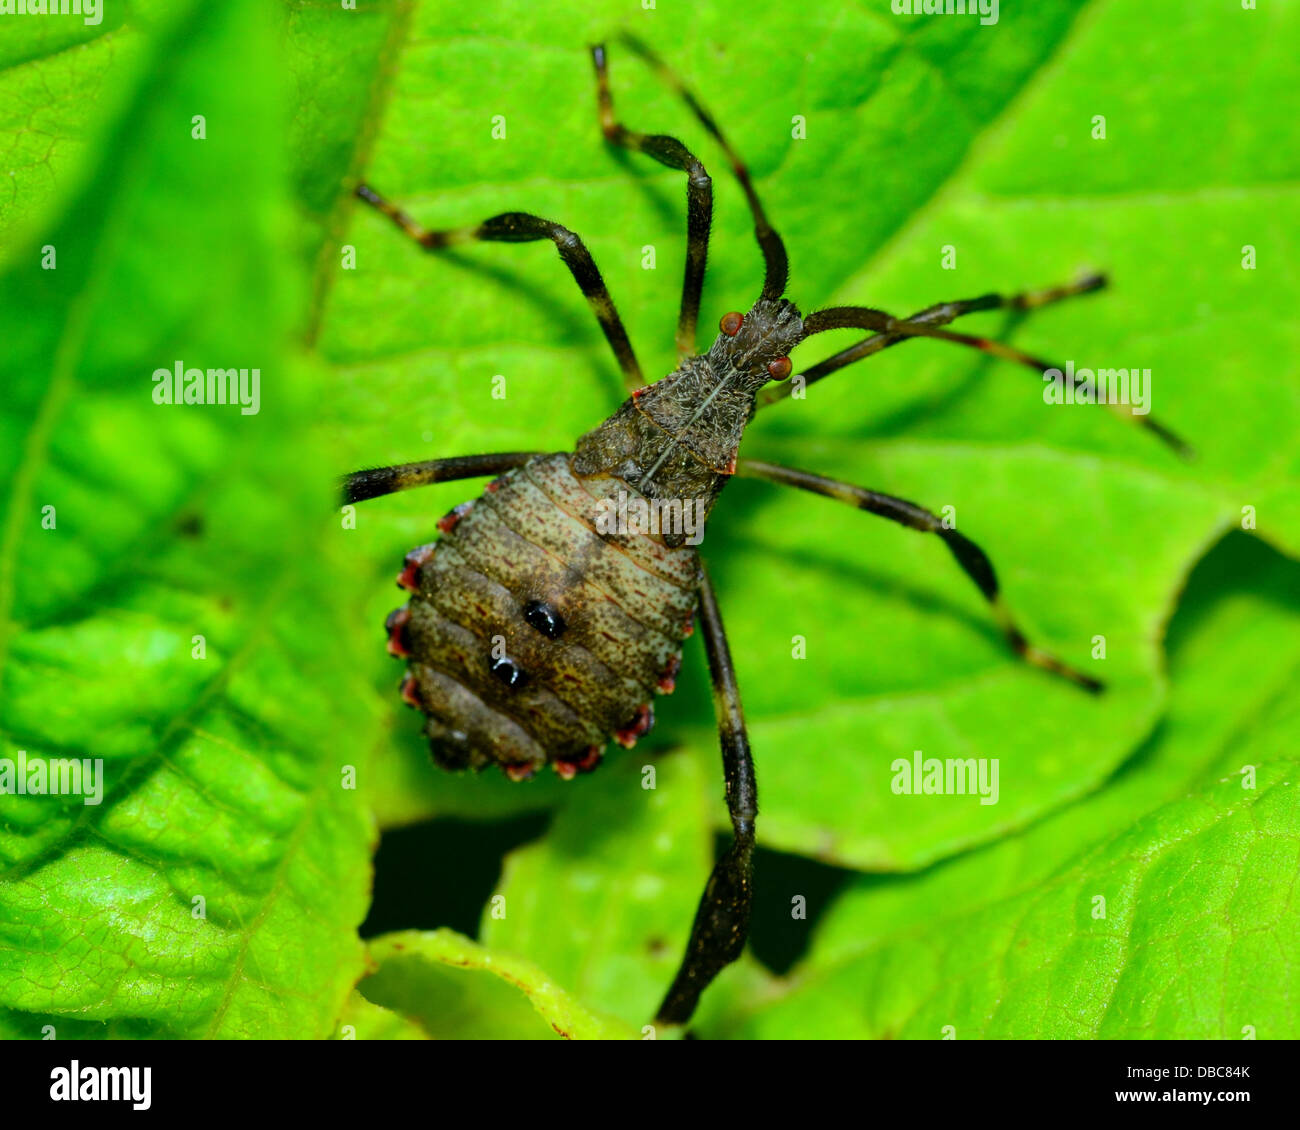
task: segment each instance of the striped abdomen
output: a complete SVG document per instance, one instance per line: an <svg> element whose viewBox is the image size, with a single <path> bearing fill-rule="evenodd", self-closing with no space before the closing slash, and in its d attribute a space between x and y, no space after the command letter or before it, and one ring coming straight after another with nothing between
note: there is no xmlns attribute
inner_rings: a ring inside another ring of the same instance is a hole
<svg viewBox="0 0 1300 1130"><path fill-rule="evenodd" d="M624 482L610 475L576 477L566 453L537 458L490 483L479 498L456 508L438 524L443 538L410 554L398 582L414 595L389 618L390 651L409 659L402 697L423 711L434 757L444 768L480 768L495 761L518 779L551 762L564 777L594 766L610 737L629 747L653 724L653 695L671 691L697 601L699 563L694 547L668 548L660 537L645 533L597 533L600 503L622 490L637 496Z"/></svg>

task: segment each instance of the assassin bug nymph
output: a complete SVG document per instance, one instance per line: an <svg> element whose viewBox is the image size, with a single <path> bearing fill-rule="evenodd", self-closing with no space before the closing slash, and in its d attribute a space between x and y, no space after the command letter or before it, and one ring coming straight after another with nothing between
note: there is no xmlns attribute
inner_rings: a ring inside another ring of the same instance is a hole
<svg viewBox="0 0 1300 1130"><path fill-rule="evenodd" d="M1041 374L1052 365L1003 344L942 328L964 314L995 309L1026 311L1105 286L1100 275L1044 290L939 303L901 320L872 307L825 308L805 317L784 297L788 268L784 243L768 221L746 170L711 116L663 63L638 40L623 40L676 91L726 156L746 196L765 264L763 290L748 313L728 312L709 351L697 355L695 345L712 210L711 178L695 155L673 137L634 132L615 117L604 46L593 47L600 127L606 140L686 173L688 246L676 339L679 367L648 385L605 283L580 237L560 224L527 213L502 213L472 227L430 232L364 184L355 193L427 251L472 241L551 241L587 299L632 393L609 419L579 439L574 453L517 452L453 457L359 471L345 478L345 499L355 502L432 483L497 475L478 498L457 507L437 523L441 539L410 552L397 582L412 595L387 621L390 652L409 663L401 697L424 713L433 758L448 770L497 765L517 780L548 764L565 779L595 768L610 737L628 748L653 725L653 697L673 690L684 637L701 624L713 688L733 842L716 864L701 898L681 966L656 1015L661 1024L684 1024L705 988L744 949L750 914L757 791L737 681L715 595L695 547L673 532L612 534L597 524L598 509L620 493L647 500L701 500L706 513L733 475L746 475L820 494L942 539L987 600L1009 644L1026 661L1095 694L1102 685L1028 642L1004 606L991 562L976 544L915 503L804 471L736 457L743 432L755 413L787 395L791 349L809 337L836 328L856 328L870 335L802 373L808 383L912 336L939 338L1028 366ZM1144 416L1135 418L1177 448L1177 438Z"/></svg>

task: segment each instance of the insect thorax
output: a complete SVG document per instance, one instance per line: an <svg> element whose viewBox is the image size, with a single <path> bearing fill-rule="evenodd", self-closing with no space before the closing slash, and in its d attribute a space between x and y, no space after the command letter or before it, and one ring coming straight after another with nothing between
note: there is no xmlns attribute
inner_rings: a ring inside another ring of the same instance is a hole
<svg viewBox="0 0 1300 1130"><path fill-rule="evenodd" d="M789 301L759 299L735 333L720 334L707 353L686 359L677 369L649 387L638 390L610 418L578 441L572 468L580 475L613 474L635 488L649 500L692 500L707 513L735 469L737 453L745 428L754 415L756 392L769 381L768 363L786 356L802 336L802 321L797 309Z"/></svg>
<svg viewBox="0 0 1300 1130"><path fill-rule="evenodd" d="M611 474L627 483L650 500L699 500L706 514L731 473L740 439L755 402L752 394L732 385L717 390L718 380L705 356L689 358L678 370L629 398L610 418L578 440L572 466L579 475ZM712 393L714 398L703 413L698 408Z"/></svg>

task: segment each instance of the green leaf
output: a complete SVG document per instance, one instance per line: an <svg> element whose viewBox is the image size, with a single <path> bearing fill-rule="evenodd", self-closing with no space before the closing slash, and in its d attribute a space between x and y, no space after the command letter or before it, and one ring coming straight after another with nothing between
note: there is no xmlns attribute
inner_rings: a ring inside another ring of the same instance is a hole
<svg viewBox="0 0 1300 1130"><path fill-rule="evenodd" d="M605 764L582 794L571 797L554 819L544 838L511 854L494 902L483 914L483 939L493 947L530 955L582 998L638 1026L650 1021L683 954L696 903L711 867L712 837L707 829L711 795L718 791L693 758L677 754L662 758L629 754Z"/></svg>
<svg viewBox="0 0 1300 1130"><path fill-rule="evenodd" d="M858 9L820 18L761 3L740 24L706 12L638 28L689 79L743 153L792 257L792 296L807 308L854 300L904 313L938 299L1047 284L1093 266L1111 270L1112 290L1011 323L989 314L969 320L970 333L1001 334L1052 358L1152 368L1155 412L1199 447L1201 460L1189 469L1145 433L1100 409L1045 407L1034 375L942 343L908 343L761 415L744 450L957 511L959 527L989 550L1021 623L1034 640L1106 679L1109 693L1095 701L1013 661L979 597L937 543L818 500L740 481L723 498L705 546L733 640L759 768L762 843L856 868L911 870L1001 837L1098 788L1155 727L1165 706L1162 631L1194 561L1254 504L1263 535L1286 546L1300 425L1291 381L1240 381L1294 354L1289 242L1292 195L1257 144L1238 141L1227 164L1214 163L1245 120L1270 120L1270 138L1295 129L1263 109L1279 102L1276 45L1294 31L1292 14L1250 28L1235 14L1101 4L1006 10L994 35L965 20L902 21ZM622 8L556 23L552 13L519 3L483 38L475 15L418 13L365 178L431 227L462 225L510 208L534 211L577 229L601 265L649 375L667 372L683 244L682 179L641 157L612 155L597 139L583 45L620 22ZM549 248L481 245L431 259L420 255L380 217L360 211L347 238L358 247L357 271L340 273L324 315L321 351L335 365L331 439L353 466L488 450L566 448L620 399L613 365L585 307ZM379 809L384 823L564 804L550 838L519 853L501 891L534 891L525 916L485 927L632 1019L654 1004L652 985L611 988L651 921L685 934L688 879L597 953L584 946L593 912L558 914L583 900L567 887L573 848L610 863L598 881L624 889L637 853L614 849L637 816L593 781L522 788L428 776L416 728L398 718ZM759 268L743 203L714 147L671 95L616 47L611 54L616 107L630 127L678 134L714 168L717 203L703 322L753 299ZM909 807L890 792L891 762L922 748L927 755L998 758L1007 774L998 806L952 796ZM427 540L431 518L475 492L457 484L371 503L360 521L380 589L406 549ZM697 650L675 698L660 707L659 744L685 743L708 779L717 780L716 743ZM1198 121L1178 143L1216 183L1169 201L1167 177L1141 154L1174 123ZM1174 24L1176 50L1156 52L1143 90L1160 112L1135 108L1131 72L1115 54L1135 38L1156 42ZM1261 106L1238 106L1239 79L1220 64L1223 41L1264 52ZM1267 277L1241 270L1241 243L1271 247ZM1209 73L1219 95L1211 107L1180 76ZM800 348L806 364L843 344L835 335ZM1111 144L1091 141L1091 112L1108 112ZM392 597L372 598L366 615L378 624ZM940 249L958 246L958 270L941 269ZM792 115L807 119L807 140L791 139ZM771 55L770 42L799 42L805 50ZM492 399L493 375L506 376L507 398ZM793 636L805 638L807 659L791 659ZM645 246L656 248L656 270L641 270ZM376 667L381 692L396 677ZM717 798L710 823L726 827Z"/></svg>
<svg viewBox="0 0 1300 1130"><path fill-rule="evenodd" d="M345 787L349 769L362 772L372 739L347 666L355 631L331 603L339 567L323 537L332 472L307 427L311 377L283 348L301 280L287 269L286 188L272 24L261 4L175 4L141 39L142 63L114 74L116 111L65 211L47 199L38 236L14 249L0 283L0 340L5 341L0 456L6 490L0 522L0 726L6 759L83 759L102 768L102 795L0 795L0 1000L8 1033L36 1037L48 1023L64 1036L324 1036L331 1033L364 961L356 930L368 903L371 822L360 793ZM153 371L183 366L250 367L260 372L260 408L155 404ZM193 114L206 118L206 140L191 136ZM42 269L43 244L57 251L57 268ZM229 82L232 58L249 69L241 82Z"/></svg>
<svg viewBox="0 0 1300 1130"><path fill-rule="evenodd" d="M534 1018L526 1023L519 1004L526 999L554 1033L565 1039L640 1039L640 1032L589 1010L533 963L476 943L447 929L432 932L406 931L371 940L368 951L379 969L362 983L361 990L369 1000L414 1019L435 1037L541 1038L543 1031ZM486 977L466 977L455 969L489 973L512 988L505 990ZM485 1015L492 1018L491 1027L482 1026Z"/></svg>
<svg viewBox="0 0 1300 1130"><path fill-rule="evenodd" d="M1199 452L1191 476L1216 489L1239 516L1244 505L1256 506L1259 534L1293 554L1300 550L1294 514L1281 508L1300 480L1300 390L1294 378L1300 330L1288 313L1300 298L1300 281L1289 266L1300 248L1300 201L1294 185L1300 165L1293 118L1277 112L1289 96L1291 60L1300 41L1300 14L1291 5L1248 11L1232 5L1189 12L1174 0L1148 4L1096 3L966 164L878 255L836 289L833 299L912 311L954 285L963 294L1051 280L1085 266L1109 272L1111 290L1035 314L1015 329L1014 341L1032 353L1080 365L1151 368L1151 412L1187 438ZM864 421L852 381L827 381L808 395L821 430L855 439L917 438L984 445L1036 442L1182 479L1181 468L1151 436L1086 406L1045 409L1033 375L934 343L917 343L871 360L871 419ZM992 315L969 320L972 333L998 333L1002 319ZM941 270L940 247L957 247L957 270ZM786 418L779 423L789 434L806 434L805 420ZM1009 32L1016 17L1005 12L1000 31ZM1248 247L1255 253L1255 269L1243 269Z"/></svg>
<svg viewBox="0 0 1300 1130"><path fill-rule="evenodd" d="M988 618L987 606L938 541L897 529L822 499L784 496L760 486L762 521L728 513L713 531L725 550L709 554L721 592L737 597L727 624L740 673L763 798L761 842L843 865L879 870L912 869L1018 827L1055 805L1089 791L1150 731L1163 705L1160 640L1185 570L1213 533L1214 503L1206 495L1121 466L1087 465L1053 452L898 442L855 457L866 483L888 481L903 497L940 499L955 507L958 522L1003 568L1004 592L1026 632L1109 685L1100 698L1019 665ZM997 759L1001 776L995 804L970 795L932 796L919 806L900 806L893 790L896 760L911 761L915 750L927 757ZM817 441L802 446L826 456L803 464L838 463L850 446ZM976 516L987 512L1017 517L985 536ZM1027 496L1026 482L1054 483L1051 495ZM780 600L745 601L745 593L781 593ZM1103 638L1105 661L1087 657ZM707 751L712 739L701 731L695 745ZM1154 510L1164 517L1154 530L1146 519ZM807 657L790 658L799 638Z"/></svg>
<svg viewBox="0 0 1300 1130"><path fill-rule="evenodd" d="M425 1040L430 1037L418 1025L390 1010L370 1002L355 989L349 998L340 1021L340 1034L342 1039L387 1040Z"/></svg>
<svg viewBox="0 0 1300 1130"><path fill-rule="evenodd" d="M916 876L885 881L860 878L837 902L780 1000L736 1023L719 1031L746 1037L939 1038L950 1025L958 1038L1144 1038L1187 1039L1294 1038L1300 1030L1300 988L1295 971L1300 919L1293 895L1300 854L1300 768L1294 751L1300 716L1293 690L1300 667L1300 607L1296 567L1238 536L1216 551L1198 571L1171 631L1172 699L1160 731L1100 793L1025 832Z"/></svg>
<svg viewBox="0 0 1300 1130"><path fill-rule="evenodd" d="M908 343L760 415L744 450L957 511L958 526L990 551L1011 605L1034 640L1106 679L1111 692L1099 702L1015 662L978 595L938 543L817 499L740 481L723 497L705 546L732 632L763 785L762 842L853 867L911 869L1016 828L1097 786L1154 725L1163 704L1159 634L1189 567L1266 485L1278 489L1300 420L1281 411L1266 471L1247 495L1218 471L1222 391L1238 371L1233 357L1202 350L1195 367L1164 383L1177 362L1158 349L1182 338L1144 339L1152 317L1131 295L1151 292L1152 271L1178 268L1172 251L1155 267L1131 221L1120 236L1098 228L1105 201L1061 208L1007 205L983 229L988 139L1011 139L1053 169L1056 149L1032 108L1062 82L1050 58L1095 50L1095 19L1072 24L1073 5L1004 13L995 38L968 20L913 22L853 11L822 27L772 3L723 28L712 15L642 29L700 92L746 157L794 262L791 293L807 307L846 297L906 310L935 299L1049 283L1091 261L1115 268L1116 291L1039 313L1017 336L1055 356L1081 348L1151 362L1175 424L1205 447L1210 474L1189 471L1150 437L1099 409L1046 408L1033 375L942 343ZM526 207L582 233L605 274L650 376L671 368L671 328L683 252L682 177L637 156L613 159L596 132L585 43L619 23L613 9L557 25L546 11L518 3L502 14L501 33L480 37L475 16L417 13L365 178L430 226L462 225L504 210ZM373 212L358 211L347 240L358 248L357 270L338 273L322 322L321 350L335 368L326 409L339 458L357 466L487 450L564 449L619 401L614 369L587 309L548 245L479 245L428 258ZM752 299L758 273L748 214L713 145L670 93L617 46L611 52L616 107L633 127L675 131L716 169L717 204L704 321ZM414 725L398 718L394 758L382 757L381 821L394 825L437 813L486 814L553 803L560 791L430 778ZM890 763L918 749L935 756L998 757L1016 770L997 807L957 798L901 820L889 793ZM358 533L375 570L365 615L378 624L392 603L386 580L407 548L428 540L431 518L476 492L469 483L368 503ZM697 673L660 712L660 730L715 766L712 714ZM1164 306L1191 317L1202 298L1160 280ZM1219 261L1226 289L1260 298L1236 258ZM772 58L757 45L789 39L809 49ZM939 246L956 238L959 270L940 270ZM376 658L376 688L390 697L395 675ZM1191 92L1161 89L1171 116ZM800 348L810 361L836 347L820 340ZM807 139L791 139L792 115L807 119ZM640 268L647 244L658 251L655 271ZM808 659L791 659L794 636L806 641ZM493 398L494 375L506 376L507 397ZM967 218L955 236L940 235L955 215ZM910 420L935 407L937 425ZM1104 636L1106 661L1089 658ZM1096 80L1122 86L1125 71Z"/></svg>
<svg viewBox="0 0 1300 1130"><path fill-rule="evenodd" d="M88 145L119 108L115 97L122 87L107 80L110 70L130 72L138 63L143 37L127 23L127 8L139 7L128 2L102 6L100 24L86 24L83 19L16 18L6 20L6 34L0 42L0 182L0 247L13 247L24 241L24 226L30 231L52 193L66 194L68 184L84 166Z"/></svg>

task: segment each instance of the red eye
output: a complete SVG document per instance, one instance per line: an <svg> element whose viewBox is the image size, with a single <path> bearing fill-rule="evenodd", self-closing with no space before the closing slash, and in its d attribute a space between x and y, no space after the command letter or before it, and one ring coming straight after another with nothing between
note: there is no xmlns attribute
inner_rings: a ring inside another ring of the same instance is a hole
<svg viewBox="0 0 1300 1130"><path fill-rule="evenodd" d="M791 360L787 357L781 357L769 363L767 369L772 379L780 381L789 377L792 369Z"/></svg>
<svg viewBox="0 0 1300 1130"><path fill-rule="evenodd" d="M720 320L719 327L721 332L726 335L734 337L739 331L743 322L743 315L735 310L724 315Z"/></svg>

